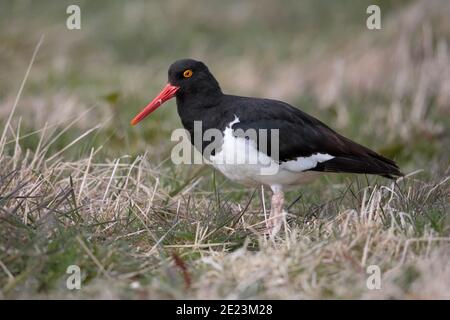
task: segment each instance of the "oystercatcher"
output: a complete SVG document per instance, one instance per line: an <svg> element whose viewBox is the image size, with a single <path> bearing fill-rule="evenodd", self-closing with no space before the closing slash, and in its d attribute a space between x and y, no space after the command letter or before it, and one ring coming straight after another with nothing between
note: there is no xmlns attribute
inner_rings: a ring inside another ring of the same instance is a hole
<svg viewBox="0 0 450 320"><path fill-rule="evenodd" d="M317 119L298 109L284 102L275 100L228 95L223 93L218 82L203 62L190 59L182 59L173 63L168 70L168 83L156 98L145 107L130 123L135 125L172 97L176 97L177 109L183 125L189 133L191 142L195 142L196 122L201 124L201 130L205 131L213 129L221 133L221 137L214 139L218 147L205 154L213 139L204 139L200 145L193 144L212 165L230 179L245 185L264 185L270 187L272 191L270 215L266 222L270 234L274 235L278 232L286 212L283 210L284 190L310 181L319 174L325 172L339 172L380 175L391 179L403 175L395 162L341 135ZM257 132L256 136L241 134L249 130ZM235 161L244 155L245 161ZM267 167L277 169L264 171ZM249 162L249 159L258 159L254 162Z"/></svg>

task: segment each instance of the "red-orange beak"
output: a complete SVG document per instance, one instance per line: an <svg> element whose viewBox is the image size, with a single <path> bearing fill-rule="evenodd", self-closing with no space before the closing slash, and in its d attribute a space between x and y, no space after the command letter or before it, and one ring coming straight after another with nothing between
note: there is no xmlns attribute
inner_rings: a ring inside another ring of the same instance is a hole
<svg viewBox="0 0 450 320"><path fill-rule="evenodd" d="M166 101L174 97L179 88L179 87L171 85L169 82L158 95L158 96L153 99L143 110L132 119L131 124L135 125L146 117L154 111L159 107Z"/></svg>

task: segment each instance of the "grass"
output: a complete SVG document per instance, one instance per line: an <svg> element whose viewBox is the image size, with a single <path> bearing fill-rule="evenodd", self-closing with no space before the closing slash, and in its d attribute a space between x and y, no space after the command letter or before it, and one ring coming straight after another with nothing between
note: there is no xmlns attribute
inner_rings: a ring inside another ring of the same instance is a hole
<svg viewBox="0 0 450 320"><path fill-rule="evenodd" d="M450 7L446 1L379 1L383 16L382 31L367 31L365 24L367 2L331 4L325 1L287 2L281 7L270 1L226 4L216 1L207 6L168 1L163 4L141 2L96 4L81 1L82 31L65 30L65 3L42 2L38 5L23 1L0 4L2 48L0 52L0 121L3 134L0 143L0 298L208 298L361 299L450 298L449 149L449 48L450 26L444 12ZM288 223L275 240L264 239L259 231L270 202L265 190L240 187L205 166L174 166L170 160L170 131L181 126L171 102L143 125L132 129L128 120L165 84L167 64L181 55L204 58L227 92L283 99L320 118L344 134L397 160L407 176L394 182L373 176L331 175L286 194L289 205ZM71 291L66 288L66 268L74 263L82 269L82 289ZM369 290L366 285L369 265L378 265L382 273L381 290Z"/></svg>

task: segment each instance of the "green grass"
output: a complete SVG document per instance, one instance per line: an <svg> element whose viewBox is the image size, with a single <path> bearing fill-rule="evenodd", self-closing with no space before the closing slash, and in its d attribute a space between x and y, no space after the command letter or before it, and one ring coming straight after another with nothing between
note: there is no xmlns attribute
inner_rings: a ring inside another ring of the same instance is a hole
<svg viewBox="0 0 450 320"><path fill-rule="evenodd" d="M0 251L0 298L244 298L285 298L289 299L346 298L448 298L450 278L449 149L449 35L445 1L376 1L382 8L382 31L367 31L365 10L370 1L332 3L328 1L285 1L282 6L270 1L188 3L178 1L154 2L78 2L82 9L82 31L68 31L65 27L67 2L3 1L0 5L0 122L6 138L0 142ZM175 166L170 160L172 130L181 127L174 102L169 102L138 127L130 127L129 120L165 85L168 65L175 59L190 56L206 60L225 92L276 98L302 108L349 137L395 159L407 176L395 182L377 177L331 174L286 194L289 207L288 224L273 241L262 236L264 209L269 210L269 195L259 188L250 189L234 184L207 166ZM33 52L41 36L45 35L10 123L6 122ZM69 291L66 287L66 268L74 263L82 269L82 290ZM367 266L377 264L382 272L382 290L367 290Z"/></svg>

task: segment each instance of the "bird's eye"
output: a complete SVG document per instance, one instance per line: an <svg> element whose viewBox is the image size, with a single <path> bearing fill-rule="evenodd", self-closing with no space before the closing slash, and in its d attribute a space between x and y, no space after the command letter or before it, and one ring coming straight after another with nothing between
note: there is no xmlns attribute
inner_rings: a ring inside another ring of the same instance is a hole
<svg viewBox="0 0 450 320"><path fill-rule="evenodd" d="M183 77L185 78L189 78L193 75L193 71L190 69L188 69L183 72Z"/></svg>

